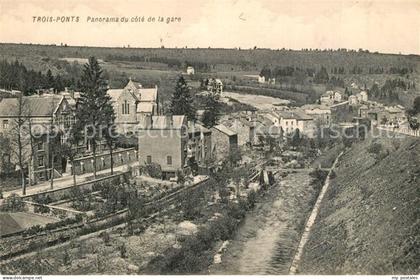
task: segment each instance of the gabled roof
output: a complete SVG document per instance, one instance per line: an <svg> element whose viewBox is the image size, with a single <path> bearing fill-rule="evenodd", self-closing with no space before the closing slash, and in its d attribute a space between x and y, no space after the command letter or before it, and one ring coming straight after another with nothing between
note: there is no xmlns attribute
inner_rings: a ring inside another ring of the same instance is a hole
<svg viewBox="0 0 420 280"><path fill-rule="evenodd" d="M198 123L195 123L191 125L189 123L188 132L189 133L201 132L204 133L210 133L211 131L202 125Z"/></svg>
<svg viewBox="0 0 420 280"><path fill-rule="evenodd" d="M64 98L63 96L54 96L51 95L47 96L27 96L23 97L24 106L22 115L26 116L43 117L50 117L53 115ZM14 117L18 116L19 112L19 103L18 98L4 98L0 103L0 116L7 117Z"/></svg>
<svg viewBox="0 0 420 280"><path fill-rule="evenodd" d="M137 82L131 80L131 77L125 88L130 87L137 89L143 88L142 87L141 83Z"/></svg>
<svg viewBox="0 0 420 280"><path fill-rule="evenodd" d="M158 91L157 87L153 88L142 88L138 90L137 99L141 102L157 102Z"/></svg>
<svg viewBox="0 0 420 280"><path fill-rule="evenodd" d="M403 113L403 110L395 106L395 107L394 106L390 107L387 107L384 109L390 113Z"/></svg>
<svg viewBox="0 0 420 280"><path fill-rule="evenodd" d="M301 110L295 110L293 111L281 111L273 112L274 117L275 116L278 116L278 118L288 119L305 120L309 120L313 119L313 118Z"/></svg>
<svg viewBox="0 0 420 280"><path fill-rule="evenodd" d="M116 102L122 93L123 93L124 89L109 89L108 88L107 93L111 98L111 101Z"/></svg>
<svg viewBox="0 0 420 280"><path fill-rule="evenodd" d="M153 109L154 105L150 103L144 102L142 102L137 105L137 112L140 113L153 113Z"/></svg>
<svg viewBox="0 0 420 280"><path fill-rule="evenodd" d="M157 87L153 87L155 88L139 88L134 91L133 91L126 89L108 89L107 94L111 97L111 101L116 102L121 95L125 92L126 92L130 93L133 97L135 99L140 102L157 102L158 91Z"/></svg>
<svg viewBox="0 0 420 280"><path fill-rule="evenodd" d="M231 130L229 128L222 124L219 124L213 127L213 128L229 136L234 136L238 134Z"/></svg>

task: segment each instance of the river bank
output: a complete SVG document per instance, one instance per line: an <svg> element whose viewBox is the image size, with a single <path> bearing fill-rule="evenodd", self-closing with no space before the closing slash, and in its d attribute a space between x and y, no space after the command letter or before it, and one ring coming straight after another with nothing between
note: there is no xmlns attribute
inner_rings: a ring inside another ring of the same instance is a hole
<svg viewBox="0 0 420 280"><path fill-rule="evenodd" d="M308 168L298 172L288 174L285 178L276 177L279 183L269 189L266 195L256 204L254 209L248 213L232 240L230 240L225 252L221 258L221 264L211 264L207 273L212 274L287 274L301 236L307 218L318 195L318 191L311 186L312 177Z"/></svg>

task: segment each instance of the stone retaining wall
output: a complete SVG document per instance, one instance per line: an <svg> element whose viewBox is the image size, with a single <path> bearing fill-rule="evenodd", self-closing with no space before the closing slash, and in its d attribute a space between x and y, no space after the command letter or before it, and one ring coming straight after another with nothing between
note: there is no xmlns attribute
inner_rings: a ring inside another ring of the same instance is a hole
<svg viewBox="0 0 420 280"><path fill-rule="evenodd" d="M134 162L138 160L138 151L134 148L125 149L121 150L121 149L113 151L113 157L114 167L125 165L129 163ZM93 156L91 155L85 157L79 158L74 161L74 168L76 175L79 175L93 172L94 163ZM99 153L96 157L96 163L97 171L103 170L105 169L109 169L111 165L111 157L109 151L104 153Z"/></svg>

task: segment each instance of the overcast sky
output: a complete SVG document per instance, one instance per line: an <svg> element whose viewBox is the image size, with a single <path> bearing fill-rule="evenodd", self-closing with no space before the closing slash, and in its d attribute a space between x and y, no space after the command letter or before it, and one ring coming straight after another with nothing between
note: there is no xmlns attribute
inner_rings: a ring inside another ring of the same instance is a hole
<svg viewBox="0 0 420 280"><path fill-rule="evenodd" d="M324 1L240 0L87 0L0 0L0 42L56 44L65 43L72 45L103 46L160 47L161 43L166 47L236 47L247 48L254 47L298 49L307 48L345 48L356 49L360 48L389 53L420 54L420 0L398 0L349 1L330 0ZM96 17L127 17L144 16L181 17L181 23L86 23L87 16ZM56 16L80 16L79 22L67 23L33 23L33 16Z"/></svg>

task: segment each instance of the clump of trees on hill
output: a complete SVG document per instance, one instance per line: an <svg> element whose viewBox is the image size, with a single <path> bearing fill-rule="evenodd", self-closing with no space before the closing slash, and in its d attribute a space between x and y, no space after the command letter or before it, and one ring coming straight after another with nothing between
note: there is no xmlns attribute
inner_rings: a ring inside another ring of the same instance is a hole
<svg viewBox="0 0 420 280"><path fill-rule="evenodd" d="M399 100L399 91L402 90L404 91L415 88L415 83L413 82L407 82L401 79L397 78L398 79L390 79L386 80L385 84L381 87L377 84L376 83L372 85L372 86L369 90L368 88L368 93L371 98L386 100L390 101L390 102Z"/></svg>
<svg viewBox="0 0 420 280"><path fill-rule="evenodd" d="M21 63L17 60L11 63L5 60L0 61L0 87L9 90L19 90L25 94L29 94L33 93L38 89L53 88L61 92L66 87L70 87L75 85L78 83L75 80L58 74L54 76L49 69L45 74L41 72L37 72L33 70L29 70Z"/></svg>

